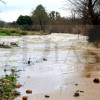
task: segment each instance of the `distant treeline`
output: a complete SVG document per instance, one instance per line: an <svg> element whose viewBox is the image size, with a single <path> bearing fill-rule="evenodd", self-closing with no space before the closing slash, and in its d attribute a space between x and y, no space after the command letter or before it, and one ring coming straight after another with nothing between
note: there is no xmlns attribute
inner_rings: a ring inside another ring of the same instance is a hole
<svg viewBox="0 0 100 100"><path fill-rule="evenodd" d="M100 26L99 28L100 22L100 13L95 11L94 13L90 13L93 12L93 10L91 11L90 7L91 8L92 7L91 3L87 4L88 6L85 5L86 6L86 10L83 9L84 6L84 4L82 8L81 7L82 12L80 14L80 11L79 10L80 15L82 15L78 17L74 16L76 15L76 12L74 12L70 18L61 17L60 13L56 11L52 11L49 13L47 13L47 12L43 6L42 5L38 5L35 9L35 10L32 11L30 16L26 16L20 15L16 21L10 23L6 23L1 21L0 23L0 27L16 28L20 28L24 30L38 31L42 31L47 34L54 33L69 33L78 34L87 35L89 36L89 40L90 42L92 41L96 41L100 40L99 37L100 39ZM78 3L77 5L79 6ZM76 8L79 9L81 8ZM81 5L81 2L80 3Z"/></svg>
<svg viewBox="0 0 100 100"><path fill-rule="evenodd" d="M42 31L48 34L55 32L56 33L74 33L76 34L83 33L83 30L81 30L85 27L83 26L82 25L81 19L80 19L73 17L68 18L62 17L61 17L60 13L55 11L51 11L50 13L47 13L45 9L42 5L38 5L36 8L36 9L31 12L31 16L26 16L20 15L16 21L8 23L2 22L0 22L0 27L18 28L20 28L24 30Z"/></svg>

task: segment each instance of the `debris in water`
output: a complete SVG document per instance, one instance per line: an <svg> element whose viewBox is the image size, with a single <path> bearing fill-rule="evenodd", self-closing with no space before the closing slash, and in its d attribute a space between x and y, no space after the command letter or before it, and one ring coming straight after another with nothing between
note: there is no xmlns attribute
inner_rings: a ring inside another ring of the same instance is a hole
<svg viewBox="0 0 100 100"><path fill-rule="evenodd" d="M9 48L7 49L12 48L8 45L5 45L4 41L3 44L0 44L0 48L6 48L4 49Z"/></svg>
<svg viewBox="0 0 100 100"><path fill-rule="evenodd" d="M80 90L78 90L75 92L80 92Z"/></svg>
<svg viewBox="0 0 100 100"><path fill-rule="evenodd" d="M29 66L31 62L30 59L32 58L29 58L28 63Z"/></svg>
<svg viewBox="0 0 100 100"><path fill-rule="evenodd" d="M45 95L45 98L49 98L50 96L49 95Z"/></svg>
<svg viewBox="0 0 100 100"><path fill-rule="evenodd" d="M28 96L23 96L22 100L28 100Z"/></svg>
<svg viewBox="0 0 100 100"><path fill-rule="evenodd" d="M78 90L75 92L77 93L79 92L84 93L84 91Z"/></svg>
<svg viewBox="0 0 100 100"><path fill-rule="evenodd" d="M80 96L80 94L76 92L75 94L74 92L74 97L76 97Z"/></svg>
<svg viewBox="0 0 100 100"><path fill-rule="evenodd" d="M32 94L32 90L26 90L27 95L28 94Z"/></svg>
<svg viewBox="0 0 100 100"><path fill-rule="evenodd" d="M43 58L43 61L47 61L47 59L45 58Z"/></svg>
<svg viewBox="0 0 100 100"><path fill-rule="evenodd" d="M8 69L4 69L4 72L8 71L6 70Z"/></svg>
<svg viewBox="0 0 100 100"><path fill-rule="evenodd" d="M75 86L78 86L78 84L75 84Z"/></svg>
<svg viewBox="0 0 100 100"><path fill-rule="evenodd" d="M81 91L79 92L84 93L84 91Z"/></svg>
<svg viewBox="0 0 100 100"><path fill-rule="evenodd" d="M95 83L99 83L100 81L98 78L96 78L92 81Z"/></svg>
<svg viewBox="0 0 100 100"><path fill-rule="evenodd" d="M10 45L13 46L19 47L18 46L18 44L14 42L11 42Z"/></svg>

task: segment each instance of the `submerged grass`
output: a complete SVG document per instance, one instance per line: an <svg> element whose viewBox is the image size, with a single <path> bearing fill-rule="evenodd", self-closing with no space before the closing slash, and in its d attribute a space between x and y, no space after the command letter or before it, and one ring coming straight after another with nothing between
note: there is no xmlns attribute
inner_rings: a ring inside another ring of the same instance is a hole
<svg viewBox="0 0 100 100"><path fill-rule="evenodd" d="M11 75L6 75L6 76L1 78L0 81L0 100L12 100L16 97L20 95L20 92L19 92L15 90L16 88L16 84L18 76L15 74L9 74Z"/></svg>

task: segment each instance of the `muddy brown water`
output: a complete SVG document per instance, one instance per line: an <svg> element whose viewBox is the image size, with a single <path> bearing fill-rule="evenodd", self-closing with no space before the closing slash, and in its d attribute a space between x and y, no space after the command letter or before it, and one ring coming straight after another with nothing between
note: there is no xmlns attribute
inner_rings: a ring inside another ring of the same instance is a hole
<svg viewBox="0 0 100 100"><path fill-rule="evenodd" d="M20 96L14 100L22 100L23 95L24 96L28 96L28 100L68 100L100 100L100 84L94 84L93 81L94 78L100 78L100 48L96 48L92 43L88 43L87 41L87 37L85 36L80 36L71 34L61 34L53 33L55 34L36 36L38 35L31 36L15 37L17 36L5 37L0 37L0 43L5 42L6 44L10 44L10 42L16 42L20 45L19 46L18 48L15 47L11 49L8 49L0 48L0 76L5 75L4 71L3 71L6 67L7 71L8 69L7 74L11 73L9 72L12 68L18 70L18 69L23 70L17 74L21 77L18 79L18 83L20 83L23 85L20 89L16 89L21 92L21 96ZM77 90L84 91L84 93L80 93L80 97L73 97L74 94ZM32 94L26 94L26 90L32 90ZM31 64L29 65L26 64L29 58L31 58ZM47 61L42 61L43 57L47 59ZM45 94L50 96L49 98L45 98ZM74 84L78 84L77 86Z"/></svg>

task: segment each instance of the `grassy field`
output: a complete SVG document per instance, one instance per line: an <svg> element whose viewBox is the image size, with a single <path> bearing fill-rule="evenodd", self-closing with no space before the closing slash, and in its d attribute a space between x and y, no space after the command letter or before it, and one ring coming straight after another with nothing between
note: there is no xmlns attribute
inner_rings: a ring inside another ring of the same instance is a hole
<svg viewBox="0 0 100 100"><path fill-rule="evenodd" d="M16 33L9 33L11 34L4 33L0 33L0 36L18 36L18 34Z"/></svg>
<svg viewBox="0 0 100 100"><path fill-rule="evenodd" d="M0 33L0 36L9 36L5 33Z"/></svg>
<svg viewBox="0 0 100 100"><path fill-rule="evenodd" d="M0 28L0 36L16 36L29 35L44 35L46 34L42 31L27 31L15 28Z"/></svg>
<svg viewBox="0 0 100 100"><path fill-rule="evenodd" d="M23 35L27 35L27 31L21 30L22 29L12 28L0 28L0 36L16 36Z"/></svg>

